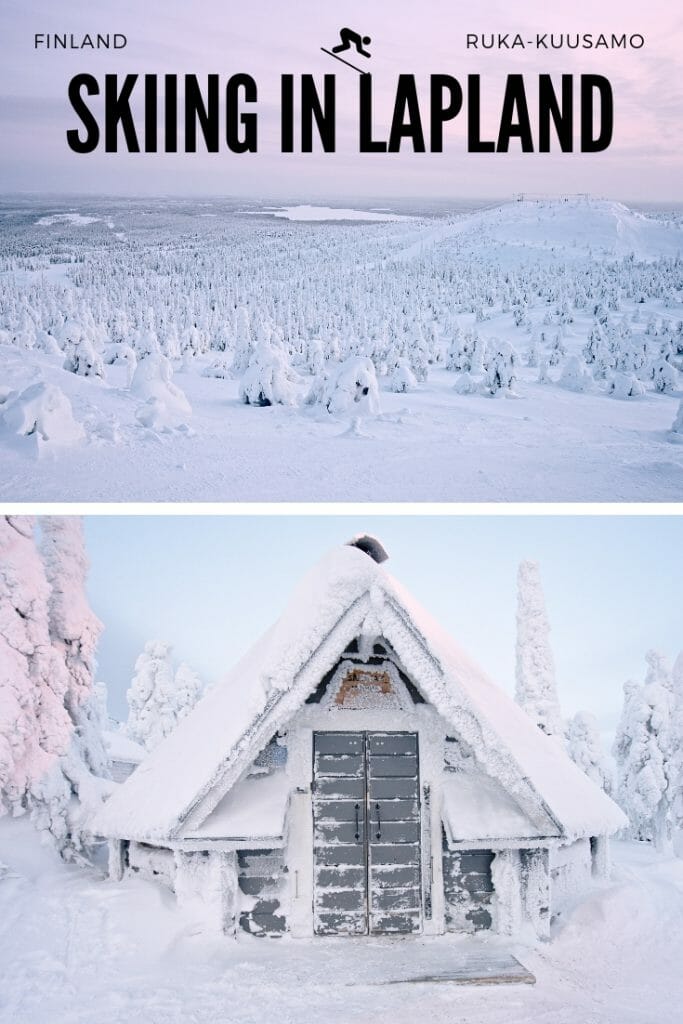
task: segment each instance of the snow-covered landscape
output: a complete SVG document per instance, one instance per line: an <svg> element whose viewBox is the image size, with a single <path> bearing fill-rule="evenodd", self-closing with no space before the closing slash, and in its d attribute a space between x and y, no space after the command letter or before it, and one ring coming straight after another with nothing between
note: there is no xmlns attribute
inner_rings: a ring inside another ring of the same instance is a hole
<svg viewBox="0 0 683 1024"><path fill-rule="evenodd" d="M297 583L280 617L224 678L204 685L190 666L173 658L170 643L149 640L134 663L125 723L108 718L105 685L95 682L102 624L91 608L86 589L89 558L79 517L0 518L0 1021L36 1024L231 1022L366 1020L368 1016L407 1022L426 1012L436 1021L641 1024L672 1020L683 991L679 957L683 936L683 651L673 663L656 649L646 652L644 682L628 681L610 757L591 712L562 713L540 565L522 560L517 578L515 700L492 682L383 564L388 555L378 538L363 533L327 552ZM369 918L355 915L362 871L349 857L369 829L352 800L359 784L374 794L366 873L376 872ZM419 753L418 831L404 819ZM395 888L407 874L414 850L423 865L419 888ZM338 755L339 743L367 744L368 773L354 754ZM405 907L421 891L408 925Z"/></svg>
<svg viewBox="0 0 683 1024"><path fill-rule="evenodd" d="M489 205L421 203L321 206L213 200L3 199L0 208L0 496L6 500L385 500L618 500L679 500L683 494L683 339L682 214L675 210L637 211L611 201L569 197Z"/></svg>

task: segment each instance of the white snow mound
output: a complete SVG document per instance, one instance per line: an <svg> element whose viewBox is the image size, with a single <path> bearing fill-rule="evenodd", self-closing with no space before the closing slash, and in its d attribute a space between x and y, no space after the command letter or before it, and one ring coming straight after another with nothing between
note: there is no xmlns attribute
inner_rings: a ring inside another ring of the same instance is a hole
<svg viewBox="0 0 683 1024"><path fill-rule="evenodd" d="M3 404L0 416L0 424L8 433L20 436L35 436L39 442L62 446L68 446L81 442L85 436L84 428L74 418L70 401L58 386L39 381L20 392L12 392Z"/></svg>
<svg viewBox="0 0 683 1024"><path fill-rule="evenodd" d="M379 391L375 368L370 358L361 356L353 356L341 363L331 374L324 386L323 403L332 415L356 414L378 415L380 411Z"/></svg>

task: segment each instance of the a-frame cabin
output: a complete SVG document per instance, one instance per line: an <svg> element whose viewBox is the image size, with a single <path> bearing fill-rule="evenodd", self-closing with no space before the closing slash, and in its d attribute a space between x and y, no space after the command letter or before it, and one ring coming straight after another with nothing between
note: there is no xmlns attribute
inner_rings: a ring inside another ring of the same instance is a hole
<svg viewBox="0 0 683 1024"><path fill-rule="evenodd" d="M167 883L181 900L200 904L208 921L226 933L306 936L467 932L486 930L512 935L526 924L542 939L548 936L551 917L608 868L608 836L626 823L619 808L571 762L558 740L545 736L518 706L477 668L433 619L380 565L387 558L380 543L367 535L330 552L304 577L280 619L113 795L94 821L93 831L109 839L111 876L137 873Z"/></svg>

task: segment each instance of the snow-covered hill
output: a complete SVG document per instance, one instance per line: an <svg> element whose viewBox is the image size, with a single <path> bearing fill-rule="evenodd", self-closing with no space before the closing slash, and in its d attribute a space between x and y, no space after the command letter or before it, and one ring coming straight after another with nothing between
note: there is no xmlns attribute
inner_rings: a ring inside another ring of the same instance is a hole
<svg viewBox="0 0 683 1024"><path fill-rule="evenodd" d="M526 250L540 250L567 258L592 257L633 257L639 260L650 260L665 256L683 255L683 224L675 218L656 218L631 210L620 202L583 198L520 200L458 217L436 226L423 226L409 246L400 252L400 258L406 258L423 253L427 247L456 241L462 245L473 245L493 250L510 247Z"/></svg>

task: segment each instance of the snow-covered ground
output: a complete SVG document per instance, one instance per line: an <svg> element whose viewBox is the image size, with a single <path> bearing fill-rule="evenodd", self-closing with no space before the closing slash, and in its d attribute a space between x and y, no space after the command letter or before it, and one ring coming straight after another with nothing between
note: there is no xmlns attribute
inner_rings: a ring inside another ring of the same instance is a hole
<svg viewBox="0 0 683 1024"><path fill-rule="evenodd" d="M265 940L244 935L237 941L202 933L190 917L178 912L172 894L139 878L118 883L105 882L95 870L64 865L51 850L40 846L28 821L0 820L0 908L0 1020L5 1024L136 1024L201 1024L218 1021L234 1024L266 1024L270 1021L337 1024L371 1020L410 1024L418 1017L436 1022L491 1024L656 1024L676 1021L683 996L680 951L683 946L683 861L659 859L646 845L615 843L615 877L553 926L553 943L540 946L509 945L500 939L364 940ZM384 984L423 971L445 969L467 950L499 947L509 948L536 977L536 985L459 987L448 983Z"/></svg>
<svg viewBox="0 0 683 1024"><path fill-rule="evenodd" d="M524 202L451 214L398 206L384 213L393 223L276 220L278 210L299 218L314 207L179 201L83 201L67 210L52 203L3 201L0 210L0 500L532 500L681 500L683 490L683 417L672 432L683 393L683 263L683 218L674 211L645 215L608 201ZM371 357L379 384L379 410L329 399L341 366L353 375L359 357ZM38 380L66 395L81 438L56 391L21 397ZM514 374L501 386L495 360L514 361ZM587 355L588 339L597 328L599 356ZM146 360L156 345L165 358L154 367ZM275 403L259 408L261 392Z"/></svg>

